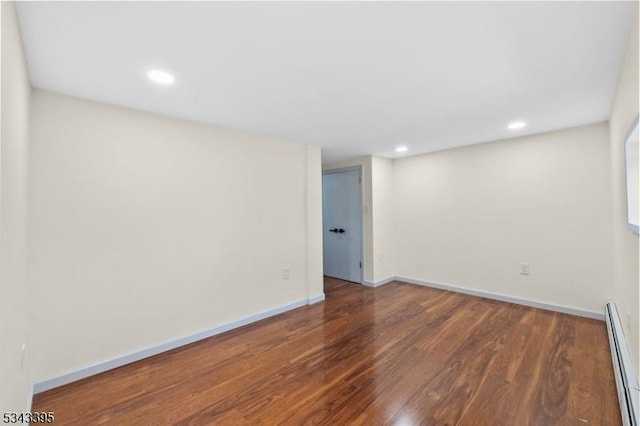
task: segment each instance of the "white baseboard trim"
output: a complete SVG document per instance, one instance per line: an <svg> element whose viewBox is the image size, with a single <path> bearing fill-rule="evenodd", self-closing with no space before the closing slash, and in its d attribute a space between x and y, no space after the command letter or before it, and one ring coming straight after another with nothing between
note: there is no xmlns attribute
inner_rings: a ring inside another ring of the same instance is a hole
<svg viewBox="0 0 640 426"><path fill-rule="evenodd" d="M325 300L325 294L323 293L318 294L313 296L309 296L307 304L310 305L321 302Z"/></svg>
<svg viewBox="0 0 640 426"><path fill-rule="evenodd" d="M396 276L392 276L376 281L371 281L363 280L363 285L370 287L378 287L387 284L396 280Z"/></svg>
<svg viewBox="0 0 640 426"><path fill-rule="evenodd" d="M604 312L591 311L579 308L565 306L552 303L539 301L486 291L473 289L471 288L432 281L427 281L408 277L398 276L394 278L399 281L435 288L487 298L537 308L579 316L604 321L605 317Z"/></svg>
<svg viewBox="0 0 640 426"><path fill-rule="evenodd" d="M637 425L640 420L640 389L633 364L615 302L611 300L605 304L606 316L606 321L613 364L614 373L618 395L623 426L632 426Z"/></svg>
<svg viewBox="0 0 640 426"><path fill-rule="evenodd" d="M325 298L325 294L321 293L313 296L226 323L196 332L192 334L168 341L75 370L34 382L27 406L31 408L33 395L94 375L116 368L204 339L304 306L322 302ZM459 286L401 276L396 276L373 282L363 281L364 286L377 287L397 280L403 282L446 290L512 303L574 315L604 321L605 317L604 313L511 296Z"/></svg>
<svg viewBox="0 0 640 426"><path fill-rule="evenodd" d="M206 329L156 345L151 346L111 359L100 362L34 382L32 391L32 395L39 393L85 378L101 373L186 345L265 319L297 308L324 300L324 293L273 308L229 322Z"/></svg>

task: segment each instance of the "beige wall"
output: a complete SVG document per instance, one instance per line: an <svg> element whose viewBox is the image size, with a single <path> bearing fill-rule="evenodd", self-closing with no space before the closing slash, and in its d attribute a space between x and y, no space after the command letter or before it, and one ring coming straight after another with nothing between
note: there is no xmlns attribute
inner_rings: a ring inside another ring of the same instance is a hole
<svg viewBox="0 0 640 426"><path fill-rule="evenodd" d="M604 123L395 160L394 177L396 256L396 275L422 280L454 285L588 310L602 312L604 303L611 295L610 185L608 126ZM520 275L520 265L523 261L530 264L530 276Z"/></svg>
<svg viewBox="0 0 640 426"><path fill-rule="evenodd" d="M35 298L33 302L34 377L37 381L262 311L306 299L311 291L319 291L321 260L308 260L307 254L317 256L319 239L309 228L316 228L320 213L319 182L312 177L320 174L319 150L194 123L104 105L35 90L32 98L30 214L31 276ZM290 280L283 280L282 267L290 267Z"/></svg>
<svg viewBox="0 0 640 426"><path fill-rule="evenodd" d="M28 318L27 311L29 304L27 281L27 224L28 132L30 85L19 33L14 2L1 2L1 74L0 205L0 300L2 304L0 310L0 412L23 412L29 408L28 397L30 393L29 358L31 348L27 346L23 356L21 347L28 342Z"/></svg>
<svg viewBox="0 0 640 426"><path fill-rule="evenodd" d="M624 139L632 123L638 115L639 77L638 58L638 12L636 7L636 19L630 37L618 84L616 97L613 105L610 119L611 183L611 197L613 208L612 224L613 232L613 247L612 252L614 271L614 299L618 307L637 372L640 368L639 281L639 263L638 236L632 233L627 227L626 184L624 148Z"/></svg>

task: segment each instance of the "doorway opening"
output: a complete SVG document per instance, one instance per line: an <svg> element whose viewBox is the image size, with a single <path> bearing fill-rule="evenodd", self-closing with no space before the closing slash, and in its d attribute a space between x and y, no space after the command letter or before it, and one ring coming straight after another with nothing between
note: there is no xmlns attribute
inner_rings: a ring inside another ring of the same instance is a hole
<svg viewBox="0 0 640 426"><path fill-rule="evenodd" d="M362 171L361 167L323 171L322 179L323 242L323 275L362 284L363 280L363 227L362 204Z"/></svg>

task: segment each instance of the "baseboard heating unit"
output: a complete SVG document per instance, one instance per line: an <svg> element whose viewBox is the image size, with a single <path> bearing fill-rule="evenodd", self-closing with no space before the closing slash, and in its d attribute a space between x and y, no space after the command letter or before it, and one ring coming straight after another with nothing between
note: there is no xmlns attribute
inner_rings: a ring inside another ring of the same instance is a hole
<svg viewBox="0 0 640 426"><path fill-rule="evenodd" d="M630 353L625 338L622 326L615 303L609 301L605 306L605 318L608 332L617 389L623 423L624 426L639 426L640 394L640 388L631 359Z"/></svg>

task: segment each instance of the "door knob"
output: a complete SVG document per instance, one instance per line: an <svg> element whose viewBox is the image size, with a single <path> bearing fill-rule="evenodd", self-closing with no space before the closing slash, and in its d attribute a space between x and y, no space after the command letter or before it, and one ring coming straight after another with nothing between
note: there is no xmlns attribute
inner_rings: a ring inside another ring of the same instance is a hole
<svg viewBox="0 0 640 426"><path fill-rule="evenodd" d="M345 230L341 228L337 230L339 231L337 232L341 233L345 233Z"/></svg>
<svg viewBox="0 0 640 426"><path fill-rule="evenodd" d="M328 231L331 232L337 233L338 231L338 229L337 228L333 228Z"/></svg>

